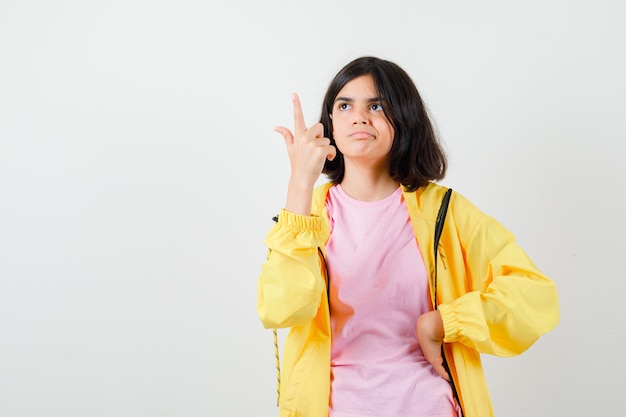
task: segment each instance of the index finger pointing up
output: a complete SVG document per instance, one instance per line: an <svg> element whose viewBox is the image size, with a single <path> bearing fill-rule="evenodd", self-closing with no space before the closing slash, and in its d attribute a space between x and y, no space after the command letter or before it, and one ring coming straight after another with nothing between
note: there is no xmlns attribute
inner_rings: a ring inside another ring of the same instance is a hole
<svg viewBox="0 0 626 417"><path fill-rule="evenodd" d="M302 109L301 103L299 97L296 93L292 93L292 98L294 113L294 132L296 136L298 136L306 131L306 126Z"/></svg>

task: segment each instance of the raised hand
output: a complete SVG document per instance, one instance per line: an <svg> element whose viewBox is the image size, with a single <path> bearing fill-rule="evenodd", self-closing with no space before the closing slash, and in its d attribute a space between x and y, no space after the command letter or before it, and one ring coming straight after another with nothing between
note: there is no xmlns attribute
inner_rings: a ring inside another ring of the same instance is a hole
<svg viewBox="0 0 626 417"><path fill-rule="evenodd" d="M286 209L299 214L310 215L313 188L322 171L326 159L331 160L336 156L336 149L331 143L329 138L324 137L324 129L322 123L317 123L307 128L305 122L301 104L298 95L294 93L292 97L294 113L294 133L287 128L280 126L274 129L282 135L287 148L291 169L287 198Z"/></svg>

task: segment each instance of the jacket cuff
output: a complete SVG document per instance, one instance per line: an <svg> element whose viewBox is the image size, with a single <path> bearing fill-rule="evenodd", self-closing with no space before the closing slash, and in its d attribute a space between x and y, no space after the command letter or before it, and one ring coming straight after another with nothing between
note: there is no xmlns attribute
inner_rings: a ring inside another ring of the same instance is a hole
<svg viewBox="0 0 626 417"><path fill-rule="evenodd" d="M438 307L443 323L444 331L444 342L447 343L456 342L459 338L460 328L460 324L456 314L450 304L440 304Z"/></svg>
<svg viewBox="0 0 626 417"><path fill-rule="evenodd" d="M291 212L285 209L281 209L278 216L278 222L279 224L295 231L302 231L319 232L324 230L324 223L321 217L312 215L308 216Z"/></svg>

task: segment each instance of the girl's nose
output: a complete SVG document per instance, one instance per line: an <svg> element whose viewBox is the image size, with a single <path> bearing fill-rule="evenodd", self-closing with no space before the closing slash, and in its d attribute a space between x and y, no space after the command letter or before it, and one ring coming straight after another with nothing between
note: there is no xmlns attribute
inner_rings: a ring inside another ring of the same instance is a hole
<svg viewBox="0 0 626 417"><path fill-rule="evenodd" d="M367 111L359 108L356 108L354 112L353 113L353 118L352 123L356 125L357 124L367 124L368 122Z"/></svg>

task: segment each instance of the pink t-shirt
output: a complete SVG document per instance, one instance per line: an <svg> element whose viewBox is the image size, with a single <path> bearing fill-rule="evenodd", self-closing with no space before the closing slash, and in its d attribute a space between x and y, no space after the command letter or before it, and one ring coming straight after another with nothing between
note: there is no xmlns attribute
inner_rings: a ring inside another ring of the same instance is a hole
<svg viewBox="0 0 626 417"><path fill-rule="evenodd" d="M326 203L331 225L331 235L326 248L330 279L330 302L332 337L330 417L445 417L458 416L449 383L440 377L423 357L416 335L416 325L418 317L429 310L427 275L400 187L381 201L367 202L354 200L339 185L331 187Z"/></svg>

